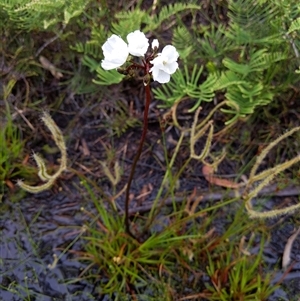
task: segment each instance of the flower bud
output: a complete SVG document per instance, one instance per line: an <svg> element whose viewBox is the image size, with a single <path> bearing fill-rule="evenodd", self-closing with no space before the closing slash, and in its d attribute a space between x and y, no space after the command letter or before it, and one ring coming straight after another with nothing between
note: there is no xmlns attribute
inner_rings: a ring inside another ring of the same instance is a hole
<svg viewBox="0 0 300 301"><path fill-rule="evenodd" d="M159 43L157 39L154 39L152 42L151 46L153 51L156 51L158 49L159 45Z"/></svg>

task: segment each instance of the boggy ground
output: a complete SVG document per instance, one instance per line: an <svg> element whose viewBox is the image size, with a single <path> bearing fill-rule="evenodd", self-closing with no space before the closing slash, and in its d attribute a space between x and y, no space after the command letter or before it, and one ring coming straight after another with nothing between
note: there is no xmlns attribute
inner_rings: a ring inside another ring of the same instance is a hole
<svg viewBox="0 0 300 301"><path fill-rule="evenodd" d="M25 194L14 184L18 177L7 178L0 208L0 300L112 300L107 295L99 293L98 285L105 276L100 274L96 282L80 277L87 264L78 260L77 252L84 249L86 242L82 237L84 233L82 226L90 224L92 213L96 214L95 205L81 184L81 180L87 179L99 201L109 201L127 182L133 160L136 153L142 130L144 103L143 83L131 80L107 87L93 86L91 74L83 69L76 57L72 63L61 55L68 47L59 41L47 45L45 51L49 58L54 54L61 69L71 73L59 80L54 78L47 69L41 72L32 56L28 62L32 68L38 69L39 78L14 71L14 60L10 61L10 55L1 61L1 73L4 87L14 75L18 81L7 98L14 124L18 126L22 139L26 142L23 155L18 161L26 168L30 167L35 170L23 181L39 185L35 164L29 156L33 150L43 155L51 172L56 170L60 155L49 133L40 120L42 110L49 112L63 132L68 150L68 169L50 190L36 195ZM246 120L242 120L213 139L211 153L218 156L224 148L227 154L217 171L219 177L238 182L242 182L242 174L247 176L257 156L265 146L287 130L299 125L299 92L289 95L285 95L268 107L261 108ZM160 108L161 103L153 98L150 109L148 133L141 157L138 163L131 189L130 211L133 215L138 212L146 215L150 209L178 140L180 134L171 120L167 118L169 110ZM263 249L262 276L267 272L272 272L272 285L280 284L269 300L300 300L300 265L299 261L300 237L296 238L291 251L291 263L286 271L281 269L281 261L286 244L295 229L299 227L299 213L264 221L252 222L249 232L262 229L269 234ZM208 183L202 173L202 164L194 159L185 169L174 188L173 196L166 199L158 219L165 221L166 215L184 205L190 196L204 196L198 208L206 208L215 204L220 204L235 196L235 190L222 188ZM297 167L277 177L267 194L266 190L257 200L262 211L291 205L299 202L299 173ZM195 264L192 260L188 268L190 273L178 269L171 283L173 300L209 300L200 295L212 281L206 270L207 262L203 262L203 266L192 269ZM299 134L284 142L273 150L261 164L261 170L296 156L299 148ZM233 204L214 210L211 228L215 229L215 237L221 236L231 224L237 211L244 206L242 197ZM185 99L177 110L179 123L188 128L192 125L194 115L186 111L193 99ZM121 178L117 187L113 187L105 174L101 162L105 162L112 171L116 161L120 166ZM185 139L172 170L175 176L189 156L189 140ZM226 116L219 111L214 115L215 133L223 130ZM260 248L260 236L256 235L249 251L255 258ZM199 119L203 119L214 108L215 103L204 103ZM124 193L116 199L119 215L124 215ZM5 102L0 100L1 125L7 121ZM44 40L51 39L51 35L35 38L36 50L44 45ZM154 293L146 289L138 300L145 300ZM167 42L170 38L170 33L167 29L162 34ZM152 231L161 231L161 223L153 226ZM229 252L230 245L230 240L224 246L225 254ZM229 290L227 279L223 279L224 289ZM215 102L221 102L224 96L218 95ZM245 209L241 220L248 221ZM133 290L130 295L132 301L136 296ZM197 145L200 153L202 146L201 140ZM57 265L53 253L59 257ZM161 300L166 300L165 295L160 295ZM145 1L148 8L152 3ZM178 207L173 206L176 199Z"/></svg>
<svg viewBox="0 0 300 301"><path fill-rule="evenodd" d="M69 168L51 190L37 195L27 195L17 202L18 188L5 193L1 205L0 229L1 233L0 249L1 255L0 282L0 297L4 300L109 300L108 296L100 296L97 290L97 284L83 279L73 283L87 265L79 262L71 251L82 250L84 242L80 237L82 225L89 222L90 216L85 213L95 211L93 202L89 202L80 189L80 179L87 178L109 197L114 195L110 182L105 175L99 161L105 162L111 169L117 160L121 166L122 174L117 190L121 189L126 183L141 134L143 113L143 88L132 83L125 83L108 88L107 96L101 99L78 97L73 97L69 87L64 91L65 99L58 110L51 110L51 114L64 133L67 143ZM297 124L297 99L293 99L283 110L279 103L271 113L266 108L217 137L213 141L212 152L219 153L225 147L228 154L219 167L218 174L226 178L240 181L241 175L249 172L256 154L269 142L285 130ZM159 103L153 99L149 119L150 123L145 145L136 171L131 191L131 213L149 211L165 171L166 157L170 158L175 148L179 133L170 120L162 127L159 121L168 110L158 108ZM266 242L263 253L265 270L273 273L272 283L282 283L269 300L298 300L300 288L300 265L299 261L300 237L295 240L291 254L292 264L286 272L280 269L282 256L288 239L299 224L298 213L262 222L269 231L269 238ZM182 174L174 192L176 200L180 205L196 188L197 194L205 195L204 206L224 200L232 191L209 184L201 173L202 164L194 160ZM294 204L298 199L298 190L291 189L299 186L296 169L276 180L273 184L276 188L256 201L262 202L262 210ZM28 153L33 150L44 154L51 169L55 170L59 156L48 132L44 130L36 112L29 110L24 113L25 118L32 124L36 131L28 140L26 147ZM280 162L298 152L292 146L298 143L296 139L278 147L263 163L262 169ZM220 234L236 210L243 205L242 199L238 204L220 210L213 224ZM174 174L183 165L189 154L188 140L179 152L174 168ZM186 114L184 103L178 112L178 119L188 127L192 122L192 115ZM214 117L217 131L223 128L224 116L218 112ZM181 292L178 296L197 294L201 292L198 286ZM123 215L124 195L117 199L118 209ZM211 109L214 104L207 104L201 113L200 118L205 116ZM48 101L55 96L54 87L60 88L55 81L48 95ZM124 129L124 118L132 119L135 125ZM14 121L20 124L20 128L26 129L26 125L18 114ZM211 281L205 273L201 279L203 290L205 284ZM53 253L60 257L57 265L53 264ZM272 113L276 124L264 118ZM259 241L251 251L252 255L258 252ZM121 101L123 105L121 114L116 100ZM166 147L161 143L165 134ZM280 196L280 192L286 187L284 196ZM26 164L35 165L30 159ZM46 145L55 151L47 151ZM29 133L25 130L24 137Z"/></svg>

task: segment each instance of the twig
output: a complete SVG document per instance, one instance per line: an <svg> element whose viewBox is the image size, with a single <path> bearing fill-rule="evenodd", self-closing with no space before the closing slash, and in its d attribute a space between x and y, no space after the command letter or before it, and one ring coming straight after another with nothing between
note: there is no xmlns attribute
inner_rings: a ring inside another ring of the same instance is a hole
<svg viewBox="0 0 300 301"><path fill-rule="evenodd" d="M282 260L282 269L286 269L288 266L291 260L290 256L293 244L295 240L299 234L300 232L300 228L298 228L298 230L288 238L287 242L284 249Z"/></svg>
<svg viewBox="0 0 300 301"><path fill-rule="evenodd" d="M39 48L35 54L35 57L38 57L43 50L50 44L59 38L65 28L66 25L64 24L62 29L60 30L58 34L57 34L53 37L48 40Z"/></svg>
<svg viewBox="0 0 300 301"><path fill-rule="evenodd" d="M280 197L295 196L300 195L300 187L290 186L279 191L277 184L266 187L259 192L257 196L267 196ZM206 191L197 191L195 196L202 196L202 202L207 201L219 201L223 199L233 198L238 196L242 196L243 190L233 190L229 192L225 191L219 192L209 193ZM147 203L141 206L136 207L129 210L129 215L133 215L137 213L144 213L150 211L153 205L152 201ZM187 192L186 194L172 198L167 198L164 202L164 206L169 206L175 203L179 204L186 200Z"/></svg>

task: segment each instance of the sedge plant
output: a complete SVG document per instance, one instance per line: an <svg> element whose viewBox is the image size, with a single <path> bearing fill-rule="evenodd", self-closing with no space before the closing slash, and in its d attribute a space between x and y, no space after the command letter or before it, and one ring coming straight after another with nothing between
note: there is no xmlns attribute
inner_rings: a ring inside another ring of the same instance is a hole
<svg viewBox="0 0 300 301"><path fill-rule="evenodd" d="M209 243L206 250L208 263L207 268L207 273L210 279L210 284L206 284L207 300L220 300L224 301L229 300L268 300L272 293L278 288L278 284L272 284L272 279L274 275L265 271L263 259L263 253L266 241L269 235L263 227L257 231L257 222L254 226L254 222L244 217L243 208L240 208L236 213L234 219L231 224L222 236L214 239ZM252 230L256 227L256 231Z"/></svg>
<svg viewBox="0 0 300 301"><path fill-rule="evenodd" d="M25 141L21 139L21 133L18 127L15 123L7 103L6 108L5 116L0 122L0 185L0 196L6 190L5 186L10 188L13 192L14 185L13 184L14 179L21 177L29 177L35 172L35 168L31 167L25 165L23 157L24 147Z"/></svg>
<svg viewBox="0 0 300 301"><path fill-rule="evenodd" d="M21 164L17 164L16 162L23 150L23 143L20 139L19 131L12 121L10 114L7 114L7 121L1 123L0 136L0 142L1 146L0 151L0 180L2 184L7 180L19 174L23 174L21 167Z"/></svg>

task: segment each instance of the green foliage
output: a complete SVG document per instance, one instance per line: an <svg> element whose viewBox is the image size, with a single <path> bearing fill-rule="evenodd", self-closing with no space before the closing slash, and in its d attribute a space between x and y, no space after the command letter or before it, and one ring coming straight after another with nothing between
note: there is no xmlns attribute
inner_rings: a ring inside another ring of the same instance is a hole
<svg viewBox="0 0 300 301"><path fill-rule="evenodd" d="M134 286L139 297L139 291L144 292L151 282L151 294L159 293L155 297L161 296L161 290L165 289L164 296L166 300L172 299L173 289L169 286L177 283L176 288L183 283L178 282L178 271L188 276L197 263L196 271L202 265L202 261L193 264L190 268L192 259L201 253L205 254L206 241L204 238L213 220L210 216L199 223L195 221L197 215L202 216L203 212L195 212L197 206L193 205L191 209L189 204L173 213L165 214L165 209L160 210L160 216L155 219L147 235L143 237L143 241L138 241L129 236L124 229L123 217L118 212L113 198L107 203L103 200L99 201L85 180L82 183L89 193L88 198L93 200L97 209L97 216L89 214L93 221L88 227L85 237L85 251L80 253L80 259L90 263L82 276L93 278L98 277L98 288L103 293L116 296L114 300L124 300L129 286ZM135 228L141 228L146 221L141 221L133 220ZM187 293L183 288L181 293L178 289L177 295Z"/></svg>
<svg viewBox="0 0 300 301"><path fill-rule="evenodd" d="M92 80L94 83L100 85L109 85L116 84L122 81L122 80L125 76L121 74L115 70L109 70L109 71L102 69L98 61L87 55L84 55L83 59L82 60L83 64L84 64L89 67L90 71L94 72L95 71L97 75L97 79Z"/></svg>
<svg viewBox="0 0 300 301"><path fill-rule="evenodd" d="M102 50L101 48L107 37L107 35L105 27L101 24L96 26L91 29L91 39L88 41L84 43L79 41L74 44L76 45L71 45L70 48L84 55L84 57L90 58L91 57L95 59L99 59L103 57ZM89 62L88 60L85 64L90 67ZM93 68L94 71L97 68Z"/></svg>
<svg viewBox="0 0 300 301"><path fill-rule="evenodd" d="M225 33L226 37L232 41L234 46L240 46L244 47L248 45L265 45L263 46L269 45L271 46L279 42L280 33L277 27L270 23L279 12L271 3L260 5L255 5L254 1L239 0L237 1L229 1L228 10L229 23Z"/></svg>
<svg viewBox="0 0 300 301"><path fill-rule="evenodd" d="M181 13L187 10L199 10L201 9L199 5L194 4L190 3L174 3L176 4L171 5L173 4L167 5L162 7L158 14L153 14L151 17L151 22L146 26L144 30L147 31L152 31L161 27L164 21L169 23L172 18L172 17L177 15L179 17ZM197 3L197 1L194 2Z"/></svg>
<svg viewBox="0 0 300 301"><path fill-rule="evenodd" d="M187 97L194 99L195 103L191 111L195 110L204 101L212 101L216 95L223 94L227 101L228 109L222 109L226 113L235 115L226 123L230 123L239 118L253 113L256 108L269 104L275 99L277 95L289 89L291 85L299 82L299 78L295 71L300 64L299 53L299 34L300 24L299 20L300 8L297 1L283 0L263 1L259 2L252 0L239 0L237 1L228 1L228 25L216 24L195 26L190 29L181 24L174 30L173 41L174 46L178 49L183 65L172 77L170 82L154 91L156 97L170 106L175 102ZM193 77L196 65L207 67L202 70L202 77ZM201 94L207 97L193 97ZM195 79L191 84L189 78ZM185 70L184 75L181 69Z"/></svg>
<svg viewBox="0 0 300 301"><path fill-rule="evenodd" d="M145 33L157 30L163 26L164 22L170 22L170 19L176 16L180 16L181 13L188 10L198 10L200 9L199 5L194 4L180 3L176 3L174 4L166 5L162 7L158 14L151 14L147 11L138 9L135 9L131 11L123 11L115 15L117 21L112 23L112 32L124 38L126 37L128 33L133 31L137 29L142 29Z"/></svg>
<svg viewBox="0 0 300 301"><path fill-rule="evenodd" d="M287 34L289 34L295 31L300 31L300 17L295 20L293 21L292 22L288 30Z"/></svg>
<svg viewBox="0 0 300 301"><path fill-rule="evenodd" d="M262 253L264 248L265 238L262 236L260 240L260 246L259 253L254 255L248 251L253 243L253 235L247 245L246 249L241 249L245 246L240 242L239 247L234 245L233 240L226 249L222 244L213 250L210 251L208 255L209 263L207 271L212 283L212 286L208 285L207 288L212 294L209 298L209 300L220 300L224 301L231 300L244 300L246 301L259 300L263 301L268 299L272 293L276 290L276 285L271 285L271 275L262 275Z"/></svg>
<svg viewBox="0 0 300 301"><path fill-rule="evenodd" d="M15 165L16 166L21 154L23 150L23 146L24 142L21 141L19 131L16 126L11 119L11 115L7 114L8 119L3 123L1 124L0 137L0 181L2 182L6 179L14 176L17 174L17 170L14 170Z"/></svg>
<svg viewBox="0 0 300 301"><path fill-rule="evenodd" d="M103 85L107 85L116 84L122 81L122 80L125 76L121 74L115 70L110 70L108 71L101 68L99 64L96 70L96 71L98 79L92 81L96 84ZM86 57L85 58L84 62L86 62L91 59Z"/></svg>
<svg viewBox="0 0 300 301"><path fill-rule="evenodd" d="M8 108L6 114L5 112L6 117L1 120L0 127L0 187L0 195L4 190L5 182L8 186L12 181L18 177L32 177L32 175L35 171L34 168L31 168L22 164L23 156L24 142L21 138L20 131L13 120Z"/></svg>
<svg viewBox="0 0 300 301"><path fill-rule="evenodd" d="M235 109L233 110L223 110L224 112L236 114L236 118L245 116L253 113L256 107L268 104L273 100L275 93L275 89L272 83L272 78L268 77L267 74L268 68L278 62L283 61L287 58L286 54L279 52L267 53L267 49L261 49L248 55L248 60L247 64L237 63L233 60L229 58L224 58L222 62L224 67L225 67L229 70L219 73L217 72L208 77L209 80L212 75L216 80L213 90L218 91L226 89L225 96L229 106Z"/></svg>
<svg viewBox="0 0 300 301"><path fill-rule="evenodd" d="M67 25L71 19L82 14L86 7L90 1L80 0L57 0L53 1L49 0L0 0L0 10L2 13L3 17L0 22L1 27L12 25L18 28L30 31L38 29L43 30L60 23Z"/></svg>
<svg viewBox="0 0 300 301"><path fill-rule="evenodd" d="M122 135L121 134L125 133L128 129L133 127L137 125L141 126L141 122L136 118L133 116L129 116L128 107L129 106L125 105L122 101L117 101L117 103L115 107L116 112L114 115L113 119L109 125L113 132L114 135L115 133L118 137Z"/></svg>
<svg viewBox="0 0 300 301"><path fill-rule="evenodd" d="M172 105L176 102L186 97L189 97L196 100L196 105L200 104L203 101L210 101L214 96L214 92L213 88L217 79L212 77L208 80L198 86L198 85L203 68L201 65L200 69L197 65L194 65L191 75L189 72L187 66L184 67L184 70L180 69L172 76L171 82L167 85L163 85L159 88L154 90L154 94L157 98L162 100L168 105Z"/></svg>

